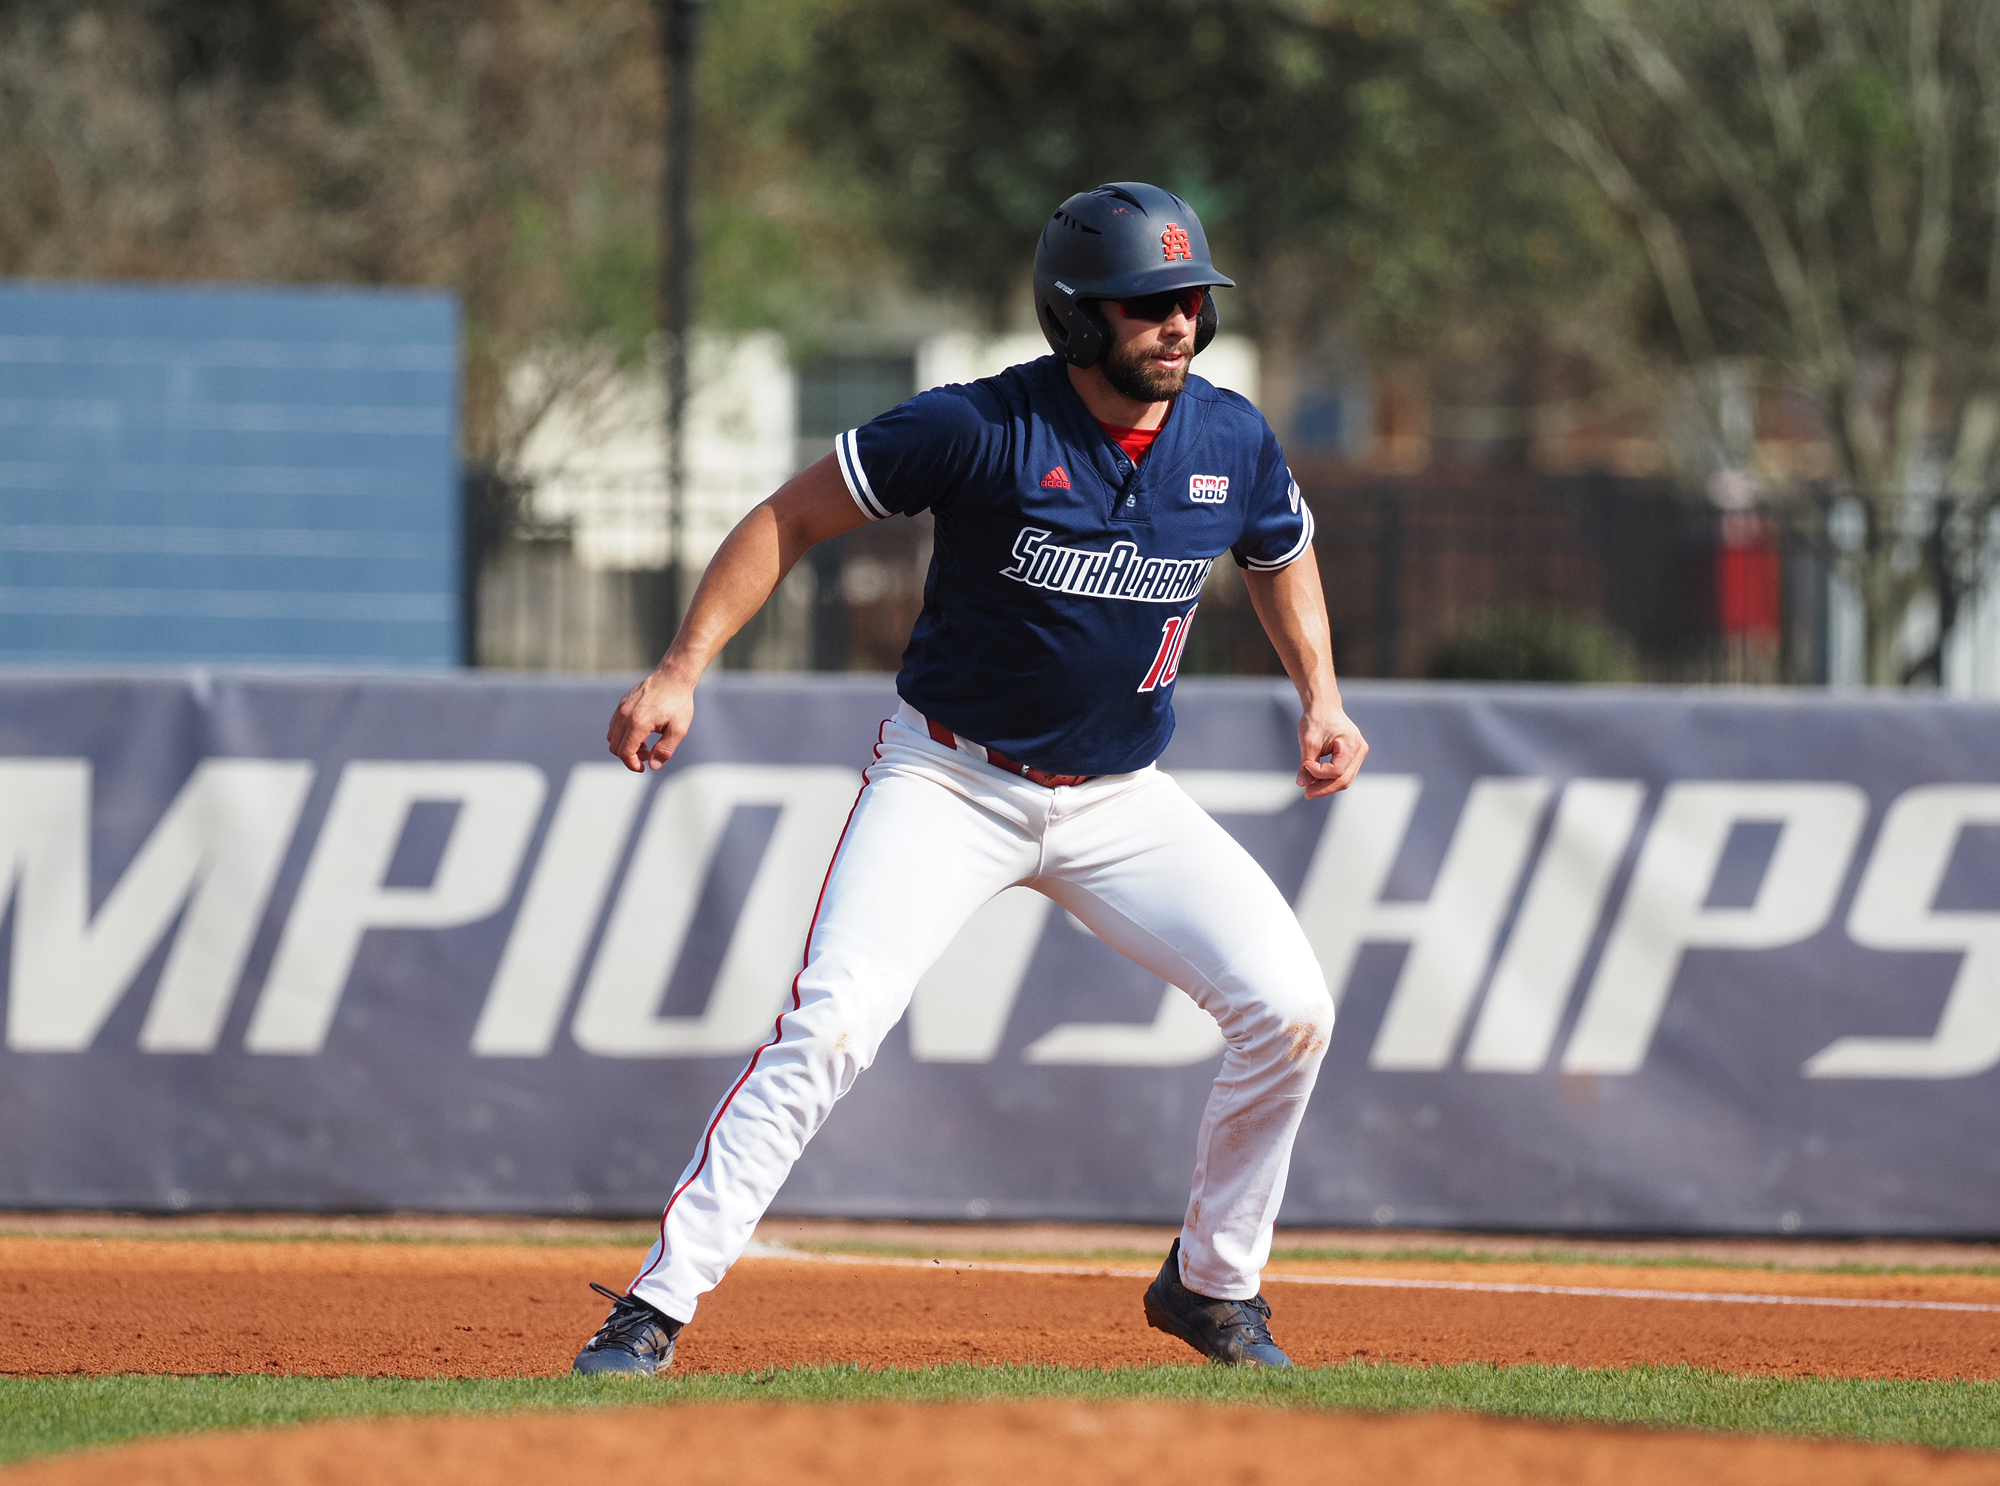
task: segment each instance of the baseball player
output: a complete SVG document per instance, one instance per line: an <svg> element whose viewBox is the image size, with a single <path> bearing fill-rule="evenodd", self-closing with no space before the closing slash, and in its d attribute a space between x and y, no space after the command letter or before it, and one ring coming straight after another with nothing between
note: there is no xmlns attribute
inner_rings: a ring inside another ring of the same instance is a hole
<svg viewBox="0 0 2000 1486"><path fill-rule="evenodd" d="M1013 885L1042 891L1114 948L1183 989L1217 1020L1227 1046L1200 1128L1185 1225L1143 1300L1148 1322L1223 1363L1286 1366L1259 1289L1294 1139L1334 1022L1324 977L1286 900L1250 856L1154 765L1173 732L1172 687L1210 565L1225 552L1244 568L1253 603L1301 698L1299 786L1312 799L1346 788L1368 749L1340 703L1307 509L1271 429L1252 404L1189 373L1216 330L1215 272L1197 214L1175 194L1128 182L1071 196L1045 225L1034 263L1037 316L1055 354L978 382L932 389L837 439L835 449L750 512L718 550L663 661L620 702L607 733L611 751L635 772L663 766L690 729L698 677L810 546L868 521L931 510L936 539L923 602L863 786L831 860L785 1011L715 1110L669 1199L645 1263L611 1313L574 1362L577 1372L652 1375L670 1366L677 1335L739 1255L804 1147L904 1013L918 981L981 904Z"/></svg>

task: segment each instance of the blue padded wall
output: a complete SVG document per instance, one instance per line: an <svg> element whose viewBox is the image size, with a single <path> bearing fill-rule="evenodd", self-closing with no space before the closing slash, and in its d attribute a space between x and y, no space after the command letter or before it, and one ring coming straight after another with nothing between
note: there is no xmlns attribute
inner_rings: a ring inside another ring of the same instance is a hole
<svg viewBox="0 0 2000 1486"><path fill-rule="evenodd" d="M456 452L457 305L451 295L431 292L29 284L0 284L0 663L96 664L221 663L376 667L454 665L460 657L460 514Z"/></svg>

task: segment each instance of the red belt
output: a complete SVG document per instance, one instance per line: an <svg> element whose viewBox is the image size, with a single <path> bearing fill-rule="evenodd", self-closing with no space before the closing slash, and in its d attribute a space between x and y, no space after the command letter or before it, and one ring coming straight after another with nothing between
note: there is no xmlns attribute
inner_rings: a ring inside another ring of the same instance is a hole
<svg viewBox="0 0 2000 1486"><path fill-rule="evenodd" d="M1024 765L991 748L985 748L987 761L1006 772L1017 775L1041 786L1050 788L1079 785L1098 776L1078 774L1058 774ZM926 718L928 732L933 740L949 748L956 749L957 739L953 732L935 720Z"/></svg>

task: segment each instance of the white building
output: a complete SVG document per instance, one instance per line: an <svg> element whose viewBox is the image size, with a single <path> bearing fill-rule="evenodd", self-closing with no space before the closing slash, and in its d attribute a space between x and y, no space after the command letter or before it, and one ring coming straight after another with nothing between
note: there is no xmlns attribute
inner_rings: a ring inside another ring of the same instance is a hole
<svg viewBox="0 0 2000 1486"><path fill-rule="evenodd" d="M691 350L682 561L698 573L737 520L797 470L830 450L832 436L929 387L976 379L1047 353L1041 337L944 334L925 340L906 355L839 357L795 367L779 334L763 332L734 337L698 336ZM538 368L516 373L516 403L547 398L549 407L523 445L516 472L532 487L532 515L568 525L576 559L592 569L658 569L668 563L669 541L663 378L655 369L613 378L578 378L574 393L549 396ZM1220 336L1198 359L1199 374L1255 400L1258 389L1255 344L1242 336Z"/></svg>

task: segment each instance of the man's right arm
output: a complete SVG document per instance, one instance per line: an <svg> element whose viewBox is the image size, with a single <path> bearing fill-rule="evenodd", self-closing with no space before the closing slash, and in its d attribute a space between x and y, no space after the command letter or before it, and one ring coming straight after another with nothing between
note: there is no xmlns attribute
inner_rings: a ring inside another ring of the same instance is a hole
<svg viewBox="0 0 2000 1486"><path fill-rule="evenodd" d="M817 543L861 525L868 519L850 494L831 453L797 475L745 516L726 538L705 571L669 649L654 671L624 697L614 714L607 735L610 751L636 773L662 766L684 738L692 722L695 684L723 647L762 606L804 552Z"/></svg>

